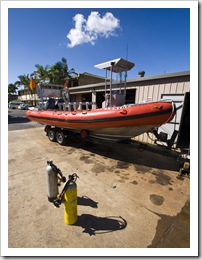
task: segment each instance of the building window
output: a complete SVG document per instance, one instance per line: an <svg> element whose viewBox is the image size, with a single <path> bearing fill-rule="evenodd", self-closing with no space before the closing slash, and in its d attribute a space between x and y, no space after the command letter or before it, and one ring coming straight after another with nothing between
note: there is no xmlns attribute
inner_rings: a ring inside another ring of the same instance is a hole
<svg viewBox="0 0 202 260"><path fill-rule="evenodd" d="M124 103L129 104L134 104L135 103L136 89L130 89L126 90L126 102Z"/></svg>

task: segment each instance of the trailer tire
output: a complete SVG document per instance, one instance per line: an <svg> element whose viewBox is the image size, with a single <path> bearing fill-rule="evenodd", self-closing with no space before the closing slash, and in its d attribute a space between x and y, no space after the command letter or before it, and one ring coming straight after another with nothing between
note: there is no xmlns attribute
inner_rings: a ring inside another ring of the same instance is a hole
<svg viewBox="0 0 202 260"><path fill-rule="evenodd" d="M51 128L49 129L47 134L49 139L51 142L55 142L56 140L56 134L55 129Z"/></svg>
<svg viewBox="0 0 202 260"><path fill-rule="evenodd" d="M65 135L63 131L57 131L56 134L56 141L61 145L65 145L66 144L66 140Z"/></svg>

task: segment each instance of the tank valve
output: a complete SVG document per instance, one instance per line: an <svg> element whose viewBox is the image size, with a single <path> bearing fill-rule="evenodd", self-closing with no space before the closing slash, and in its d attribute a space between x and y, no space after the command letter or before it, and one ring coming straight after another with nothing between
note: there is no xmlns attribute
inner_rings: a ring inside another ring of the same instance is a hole
<svg viewBox="0 0 202 260"><path fill-rule="evenodd" d="M64 186L61 192L53 202L54 205L59 208L62 203L63 201L64 203L64 195L65 193L72 184L75 183L77 178L79 178L77 174L75 173L71 174L73 175L69 175L69 179L68 180Z"/></svg>

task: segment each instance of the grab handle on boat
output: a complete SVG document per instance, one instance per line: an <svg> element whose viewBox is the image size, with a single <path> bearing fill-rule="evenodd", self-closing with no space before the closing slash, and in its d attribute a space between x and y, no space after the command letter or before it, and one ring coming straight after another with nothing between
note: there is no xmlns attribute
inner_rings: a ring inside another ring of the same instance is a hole
<svg viewBox="0 0 202 260"><path fill-rule="evenodd" d="M125 109L123 109L119 112L122 114L127 114L127 110Z"/></svg>
<svg viewBox="0 0 202 260"><path fill-rule="evenodd" d="M159 106L155 106L156 109L161 110L163 109L163 106L161 105Z"/></svg>

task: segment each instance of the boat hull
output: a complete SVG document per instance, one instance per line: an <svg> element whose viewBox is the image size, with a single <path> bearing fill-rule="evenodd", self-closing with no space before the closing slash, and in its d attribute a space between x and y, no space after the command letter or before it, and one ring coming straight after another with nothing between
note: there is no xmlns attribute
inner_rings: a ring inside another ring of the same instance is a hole
<svg viewBox="0 0 202 260"><path fill-rule="evenodd" d="M93 129L88 130L88 136L97 138L105 140L119 141L126 140L139 135L143 133L147 132L153 128L157 126L155 125L146 125L144 126L133 126L127 127L111 128ZM74 129L73 131L78 133L79 135L82 130L78 130Z"/></svg>
<svg viewBox="0 0 202 260"><path fill-rule="evenodd" d="M119 137L130 138L141 134L148 131L154 127L159 126L168 122L171 121L174 116L175 112L174 106L172 102L165 101L163 102L155 102L145 103L134 105L126 105L119 107L113 107L101 109L88 110L78 111L79 110L73 111L39 110L26 111L26 116L31 120L42 124L47 125L54 127L59 128L69 129L73 131L79 132L82 130L87 130L92 135L99 136L102 138L113 136L113 138Z"/></svg>

